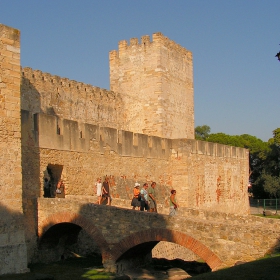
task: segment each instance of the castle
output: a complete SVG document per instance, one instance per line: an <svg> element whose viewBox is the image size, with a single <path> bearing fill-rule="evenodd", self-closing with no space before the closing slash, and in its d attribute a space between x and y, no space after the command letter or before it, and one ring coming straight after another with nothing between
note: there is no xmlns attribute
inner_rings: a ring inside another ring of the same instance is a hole
<svg viewBox="0 0 280 280"><path fill-rule="evenodd" d="M153 34L152 40L147 36L143 36L140 43L136 38L131 39L129 44L125 41L120 41L118 51L110 51L110 91L28 68L20 68L20 31L4 25L0 25L0 143L1 147L0 166L2 177L0 183L1 195L0 274L25 272L28 263L34 261L34 252L37 246L37 198L43 197L43 179L47 177L55 184L61 177L65 181L67 193L66 197L77 196L95 196L94 184L96 177L110 175L113 202L118 206L118 201L130 202L134 183L157 181L157 195L160 213L166 213L170 189L176 188L181 207L218 211L228 213L247 214L249 210L247 191L248 173L248 150L239 148L194 140L193 64L192 53L159 33Z"/></svg>

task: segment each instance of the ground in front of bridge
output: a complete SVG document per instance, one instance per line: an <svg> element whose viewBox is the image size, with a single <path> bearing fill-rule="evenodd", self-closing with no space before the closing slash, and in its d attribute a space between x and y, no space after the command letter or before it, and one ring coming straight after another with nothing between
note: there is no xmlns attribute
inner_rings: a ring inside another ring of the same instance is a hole
<svg viewBox="0 0 280 280"><path fill-rule="evenodd" d="M56 280L97 279L114 279L114 275L110 278L104 275L104 269L101 267L93 269L93 265L92 260L88 259L82 266L81 261L78 257L77 259L71 259L54 263L41 265L37 264L35 270L31 268L32 273L16 275L1 275L0 280L29 280L40 279L32 277L35 273L46 274L52 274ZM276 256L272 256L269 258L259 260L235 266L230 268L208 273L200 274L194 278L198 280L214 280L218 279L237 280L260 279L265 279L274 280L279 279L280 271L280 255ZM164 279L172 280L183 279L180 274L182 272L179 268L169 270L169 274L162 275L163 278L155 278L155 274L150 273L148 269L136 271L135 278L132 280L149 279L159 280ZM92 277L94 272L96 276L100 275L102 275L102 278L90 278L90 273Z"/></svg>
<svg viewBox="0 0 280 280"><path fill-rule="evenodd" d="M102 265L101 257L92 257L84 258L80 258L72 258L57 262L46 264L35 264L30 267L30 272L25 274L9 275L1 276L0 280L38 280L53 279L57 280L82 279L115 279L115 274L106 272ZM190 262L185 262L181 260L175 260L171 261L163 259L154 259L151 265L141 268L137 268L125 271L124 274L128 276L133 280L147 279L156 280L172 280L185 279L198 274L194 269L201 269L202 263ZM205 263L204 265L208 267Z"/></svg>

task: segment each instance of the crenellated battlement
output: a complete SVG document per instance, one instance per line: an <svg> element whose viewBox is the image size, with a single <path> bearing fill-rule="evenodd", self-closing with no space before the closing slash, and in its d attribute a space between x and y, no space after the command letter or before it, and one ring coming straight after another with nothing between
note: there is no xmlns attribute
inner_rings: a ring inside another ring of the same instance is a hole
<svg viewBox="0 0 280 280"><path fill-rule="evenodd" d="M64 119L60 119L55 116L48 115L43 113L40 113L33 115L29 111L21 110L22 120L22 126L27 130L33 127L33 142L36 147L36 138L41 148L64 151L75 151L87 153L92 149L91 145L96 146L92 142L98 143L99 151L100 153L104 153L104 147L109 146L111 150L122 156L147 157L168 159L171 154L171 140L158 137L135 133L129 131L121 130L114 128L101 126ZM30 145L30 135L24 134L22 140L23 146Z"/></svg>
<svg viewBox="0 0 280 280"><path fill-rule="evenodd" d="M29 81L29 83L35 85L40 88L43 87L45 88L48 87L51 89L56 88L58 93L61 89L61 91L77 91L82 94L87 93L92 93L92 96L98 98L105 98L109 100L117 99L117 94L112 91L80 82L66 78L61 77L56 75L52 75L49 73L38 70L34 70L28 67L26 67L21 69L22 73L22 78Z"/></svg>
<svg viewBox="0 0 280 280"><path fill-rule="evenodd" d="M190 139L176 139L174 140L153 136L107 127L103 127L99 125L94 125L65 119L59 120L56 116L52 116L40 113L32 117L29 111L22 111L22 122L24 127L32 127L32 118L35 117L37 126L33 130L38 133L40 147L49 149L73 151L88 152L90 149L90 142L95 141L99 142L100 151L103 152L104 146L109 145L110 149L123 156L162 158L167 159L171 157L185 156L189 154L198 154L208 156L213 156L227 158L231 158L246 159L248 151L242 148L215 143ZM28 140L23 138L23 143Z"/></svg>
<svg viewBox="0 0 280 280"><path fill-rule="evenodd" d="M144 47L146 52L150 46L151 50L152 51L153 51L155 46L158 47L163 46L169 49L176 51L182 55L189 59L192 59L192 53L185 48L181 46L174 41L165 36L160 32L156 32L158 33L153 33L152 38L152 40L149 35L145 35L141 37L141 41L139 42L138 38L131 38L128 44L128 40L123 40L119 41L118 46L118 50L112 50L110 53L110 59L114 59L119 58L119 55L121 55L125 52L132 50L133 48L137 48L141 49Z"/></svg>
<svg viewBox="0 0 280 280"><path fill-rule="evenodd" d="M117 110L122 106L122 100L121 95L115 93L115 92L65 78L29 68L23 68L21 71L21 110L27 110L33 113L44 113L57 116L62 119L64 118L81 122L85 122L94 124L99 123L105 126L118 127L125 127L123 114Z"/></svg>

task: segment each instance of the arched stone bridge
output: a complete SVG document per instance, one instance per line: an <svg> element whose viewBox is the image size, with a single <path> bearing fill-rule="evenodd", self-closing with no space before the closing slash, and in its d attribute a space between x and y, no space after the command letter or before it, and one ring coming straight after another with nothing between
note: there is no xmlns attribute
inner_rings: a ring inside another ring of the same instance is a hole
<svg viewBox="0 0 280 280"><path fill-rule="evenodd" d="M120 265L124 265L133 256L134 261L138 256L139 261L147 255L159 241L166 241L178 244L187 248L196 254L207 263L212 270L216 270L226 266L232 266L238 261L251 261L263 256L267 253L273 252L279 245L280 229L280 220L266 219L249 215L243 216L189 209L180 209L177 216L171 216L160 214L143 212L111 206L100 205L84 202L80 199L70 198L60 199L38 198L38 232L39 242L55 226L62 224L72 224L85 231L98 246L101 253L104 266L112 271L117 270Z"/></svg>

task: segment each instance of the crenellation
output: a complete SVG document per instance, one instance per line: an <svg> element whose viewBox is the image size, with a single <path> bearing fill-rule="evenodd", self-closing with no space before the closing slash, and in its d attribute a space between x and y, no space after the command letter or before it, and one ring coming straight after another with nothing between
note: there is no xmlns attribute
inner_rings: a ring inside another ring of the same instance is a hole
<svg viewBox="0 0 280 280"><path fill-rule="evenodd" d="M112 60L116 60L118 57L118 51L114 50L113 50L109 52L109 60L111 61Z"/></svg>
<svg viewBox="0 0 280 280"><path fill-rule="evenodd" d="M145 35L141 37L141 45L147 46L151 44L150 36L149 35Z"/></svg>
<svg viewBox="0 0 280 280"><path fill-rule="evenodd" d="M79 82L65 78L61 78L56 75L52 75L38 70L34 70L27 67L22 69L22 76L28 80L33 84L37 84L40 88L43 84L51 88L50 89L56 88L60 91L64 91L70 88L76 90L80 95L85 97L85 93L89 92L94 94L97 98L104 97L108 98L108 101L112 99L116 99L116 95L114 92L94 86L80 82Z"/></svg>
<svg viewBox="0 0 280 280"><path fill-rule="evenodd" d="M239 147L225 145L217 143L210 142L192 139L189 139L185 141L182 138L182 141L174 141L173 144L173 149L179 149L179 147L184 147L185 150L192 154L199 154L209 156L213 156L217 157L226 158L247 159L248 153L247 155L247 150Z"/></svg>
<svg viewBox="0 0 280 280"><path fill-rule="evenodd" d="M63 146L72 151L81 151L85 152L89 149L90 141L95 140L110 145L111 149L115 149L115 151L125 155L134 151L133 147L139 147L140 150L148 150L152 148L150 156L155 157L168 157L168 151L162 152L162 150L167 150L167 147L171 147L168 143L168 139L152 136L147 137L147 142L139 141L139 139L143 138L145 135L107 127L102 127L98 126L99 137L92 137L92 125L84 123L57 118L56 116L52 116L41 113L37 116L38 121L37 121L39 129L39 139L40 147L46 149L64 150ZM86 139L85 145L81 146L77 145L73 146L67 146L69 142L77 143L82 138ZM30 122L28 126L33 126L32 119L27 118L25 123ZM117 150L117 145L122 145L121 149ZM66 138L71 136L71 140ZM139 156L137 153L133 156ZM63 139L59 137L63 135ZM66 144L62 144L64 140ZM59 133L57 132L59 127Z"/></svg>
<svg viewBox="0 0 280 280"><path fill-rule="evenodd" d="M34 70L32 77L36 82L37 79L38 83L40 81L44 81L44 76L42 75L44 75L42 71L38 70Z"/></svg>
<svg viewBox="0 0 280 280"><path fill-rule="evenodd" d="M119 41L118 47L118 51L114 50L110 51L109 59L115 61L118 57L119 59L119 54L125 54L125 51L131 49L131 47L137 47L137 45L140 50L145 44L145 47L149 46L154 47L153 42L157 45L161 44L170 49L173 49L183 55L185 55L188 60L192 60L192 53L181 46L167 37L165 37L162 33L158 32L157 33L153 33L152 37L152 41L149 35L145 35L141 37L141 42L140 44L138 38L131 38L129 42L131 43L129 45L127 41L128 40L123 40Z"/></svg>
<svg viewBox="0 0 280 280"><path fill-rule="evenodd" d="M138 45L138 38L131 38L130 41L130 46L133 46Z"/></svg>
<svg viewBox="0 0 280 280"><path fill-rule="evenodd" d="M118 55L121 56L124 54L128 46L128 44L126 40L123 40L119 42L118 47L119 50Z"/></svg>
<svg viewBox="0 0 280 280"><path fill-rule="evenodd" d="M178 52L182 54L185 54L188 58L192 60L192 53L185 48L175 42L162 34L161 32L156 32L158 33L153 33L153 42L157 43L158 44L162 44L166 47L172 49L173 49Z"/></svg>

